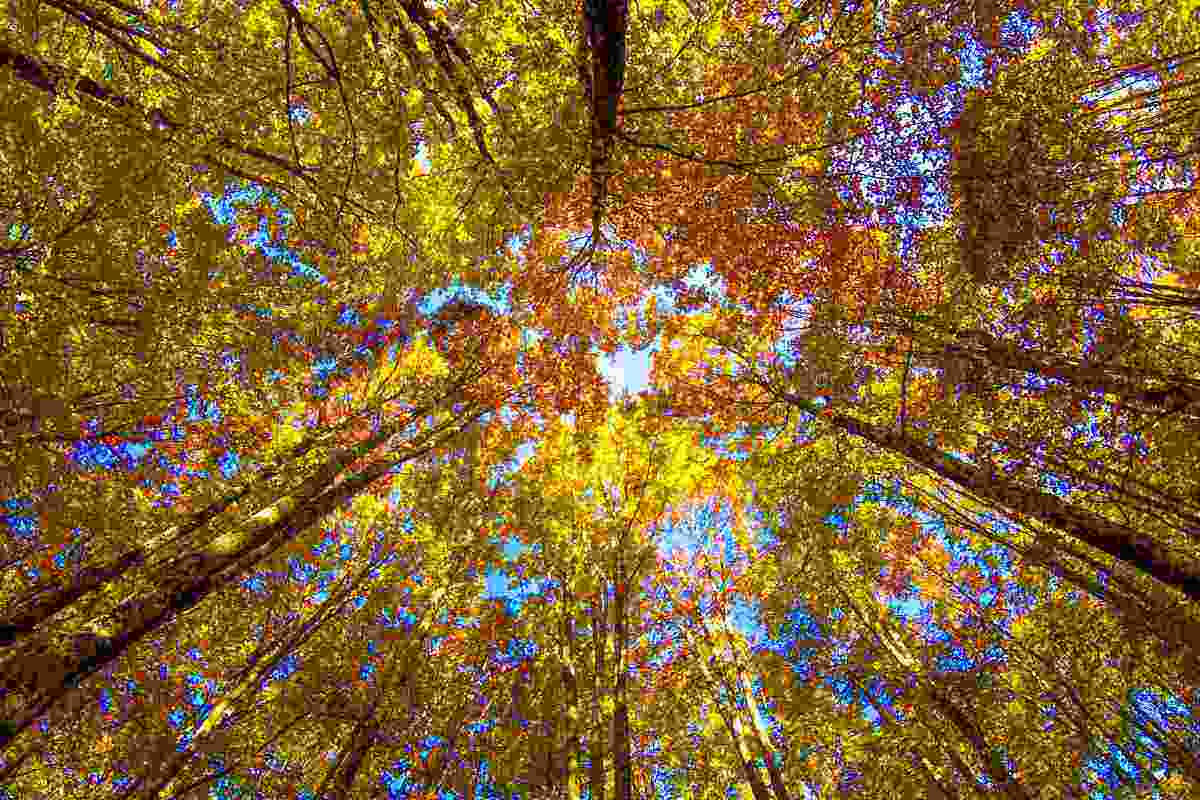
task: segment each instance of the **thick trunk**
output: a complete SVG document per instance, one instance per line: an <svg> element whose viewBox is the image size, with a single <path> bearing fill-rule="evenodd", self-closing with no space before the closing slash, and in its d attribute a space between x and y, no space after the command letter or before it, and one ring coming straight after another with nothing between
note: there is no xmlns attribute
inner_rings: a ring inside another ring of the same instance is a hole
<svg viewBox="0 0 1200 800"><path fill-rule="evenodd" d="M333 429L310 435L291 449L280 459L255 476L252 482L215 500L204 508L187 516L180 524L173 526L154 538L116 556L103 564L87 567L71 577L67 583L51 579L30 588L25 599L10 606L0 618L0 646L10 645L19 637L32 633L50 618L83 597L96 591L121 578L134 569L153 562L168 545L180 546L192 534L208 525L212 520L256 490L261 489L282 472L285 466L303 457L355 419L351 418ZM352 450L335 452L319 470L291 494L305 496L326 485L345 465L340 459L362 452L363 445ZM366 446L381 444L399 428L390 428L366 442Z"/></svg>
<svg viewBox="0 0 1200 800"><path fill-rule="evenodd" d="M1173 653L1183 652L1189 666L1196 674L1200 674L1200 625L1190 617L1183 601L1162 594L1168 591L1162 586L1154 586L1159 591L1150 591L1118 573L1110 575L1106 585L1101 585L1095 577L1080 572L1063 560L1064 554L1079 560L1099 573L1109 571L1106 567L1074 544L1060 540L1046 544L1036 543L1025 546L1015 545L940 498L903 481L908 488L919 494L948 519L1018 554L1029 562L1038 564L1054 575L1081 589L1109 607L1131 631L1147 632L1156 637Z"/></svg>
<svg viewBox="0 0 1200 800"><path fill-rule="evenodd" d="M315 496L292 496L253 516L237 535L221 537L208 549L176 559L162 567L163 577L154 589L122 602L103 620L108 624L102 636L87 632L25 640L0 666L0 677L6 690L21 697L26 711L17 715L15 726L0 733L0 749L6 748L16 736L36 719L35 710L53 705L79 683L123 654L128 647L195 605L282 544L289 541L398 466L434 449L431 445L398 458L379 461ZM354 447L354 458L339 453L330 462L347 466L366 452Z"/></svg>
<svg viewBox="0 0 1200 800"><path fill-rule="evenodd" d="M583 11L584 34L590 49L590 85L592 110L590 165L590 177L592 189L593 238L599 239L607 192L607 181L612 171L610 166L612 141L617 129L617 110L622 91L625 65L625 43L629 0L585 0Z"/></svg>
<svg viewBox="0 0 1200 800"><path fill-rule="evenodd" d="M1200 401L1200 388L1195 382L1181 376L1149 374L1144 376L1158 381L1162 384L1154 389L1142 388L1136 371L1128 371L1123 375L1114 374L1114 368L1077 363L1053 353L1021 348L981 331L972 331L959 335L964 344L947 345L944 352L947 357L983 357L993 365L1009 370L1035 373L1045 377L1061 380L1084 392L1099 390L1116 397L1126 404L1159 413L1180 411Z"/></svg>
<svg viewBox="0 0 1200 800"><path fill-rule="evenodd" d="M960 461L907 435L836 412L824 414L803 398L788 396L789 402L807 410L814 410L837 427L888 450L902 455L1001 509L1041 521L1183 592L1194 602L1200 602L1200 571L1194 563L1173 555L1158 543L1125 526L1088 511L1071 506L1055 495L1015 483L993 472Z"/></svg>

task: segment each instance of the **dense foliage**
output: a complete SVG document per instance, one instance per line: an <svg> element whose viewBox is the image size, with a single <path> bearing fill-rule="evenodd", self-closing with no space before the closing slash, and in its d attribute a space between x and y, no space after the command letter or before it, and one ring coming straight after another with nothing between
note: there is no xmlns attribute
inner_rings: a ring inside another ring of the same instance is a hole
<svg viewBox="0 0 1200 800"><path fill-rule="evenodd" d="M13 798L567 798L1178 798L1200 794L1200 149L1200 5L1193 0L494 0L11 0L0 30L0 794ZM602 364L637 351L652 357L646 388L614 387Z"/></svg>

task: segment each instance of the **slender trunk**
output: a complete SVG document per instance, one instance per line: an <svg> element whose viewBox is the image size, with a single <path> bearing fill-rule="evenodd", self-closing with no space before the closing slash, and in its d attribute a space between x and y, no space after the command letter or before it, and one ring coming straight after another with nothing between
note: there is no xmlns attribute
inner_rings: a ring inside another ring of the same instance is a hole
<svg viewBox="0 0 1200 800"><path fill-rule="evenodd" d="M1200 568L1188 560L1176 557L1158 543L1125 526L1088 511L1071 506L1055 495L1012 482L990 470L981 469L957 460L942 451L919 442L911 437L837 412L825 413L804 399L790 395L786 398L793 404L819 414L839 428L888 450L903 455L940 476L1003 509L1041 521L1183 592L1194 602L1200 602Z"/></svg>
<svg viewBox="0 0 1200 800"><path fill-rule="evenodd" d="M744 701L753 734L767 771L772 791L776 800L790 800L790 795L780 769L776 750L771 741L769 729L758 705L750 675L745 666L750 657L744 640L734 632L727 615L721 615L720 624L729 648L729 656L736 673L736 688ZM740 705L735 705L735 713L740 712Z"/></svg>
<svg viewBox="0 0 1200 800"><path fill-rule="evenodd" d="M770 733L754 695L753 686L746 672L739 665L738 670L739 685L751 717L752 726L759 749L764 760L775 800L790 800L790 794L784 781L776 751L770 739Z"/></svg>
<svg viewBox="0 0 1200 800"><path fill-rule="evenodd" d="M424 652L425 642L447 592L443 585L435 590L426 602L418 623L412 630L405 642L393 645L386 679L377 685L370 705L356 723L343 750L325 777L317 793L317 800L345 800L350 797L356 779L370 750L377 744L381 727L378 717L379 707L385 698L392 696L393 691L406 685L411 693L413 686L411 671Z"/></svg>
<svg viewBox="0 0 1200 800"><path fill-rule="evenodd" d="M930 692L936 706L971 745L992 783L1012 800L1033 800L1021 783L1015 779L987 741L983 733L974 720L955 704L946 691L940 687L932 684Z"/></svg>
<svg viewBox="0 0 1200 800"><path fill-rule="evenodd" d="M632 770L628 696L628 667L626 661L626 615L627 593L626 578L618 562L616 589L614 597L614 646L615 650L614 665L615 676L614 685L614 710L612 747L614 762L614 800L632 800Z"/></svg>
<svg viewBox="0 0 1200 800"><path fill-rule="evenodd" d="M0 678L5 689L22 697L26 711L17 715L14 727L0 733L0 751L37 718L33 711L56 703L76 685L119 657L135 642L191 608L272 551L296 536L400 465L432 451L435 445L429 445L398 458L381 460L315 496L290 496L250 518L240 532L220 538L206 549L172 561L162 567L163 577L155 588L120 603L105 619L104 636L86 632L26 640L0 666ZM354 448L354 458L340 454L332 459L347 466L366 452Z"/></svg>
<svg viewBox="0 0 1200 800"><path fill-rule="evenodd" d="M51 578L30 588L25 598L9 606L0 619L0 646L10 645L19 637L33 632L50 618L83 597L100 589L153 560L160 550L173 543L180 543L255 490L260 489L282 472L285 466L300 459L355 419L351 418L333 429L310 435L257 475L250 483L219 498L152 539L126 551L101 564L84 568L64 582ZM320 469L292 494L305 495L315 486L327 484L344 466L338 459L360 452L361 447L352 450L335 452ZM399 429L395 427L390 427L368 441L379 445Z"/></svg>
<svg viewBox="0 0 1200 800"><path fill-rule="evenodd" d="M145 108L129 97L112 92L90 78L52 63L0 46L0 67L10 65L16 78L54 96L65 90L72 90L116 109L127 109L145 117L154 127L185 134L186 127L171 119L159 108ZM305 178L310 169L256 147L238 145L227 137L223 137L214 142L218 148L232 150L261 163L285 172L296 178ZM201 157L212 166L224 168L214 155L208 154Z"/></svg>
<svg viewBox="0 0 1200 800"><path fill-rule="evenodd" d="M601 701L605 690L606 661L605 656L607 637L607 610L605 597L606 589L602 586L593 609L593 626L594 669L591 711L592 732L589 738L590 776L590 796L595 800L605 800L606 779L603 740L604 721Z"/></svg>
<svg viewBox="0 0 1200 800"><path fill-rule="evenodd" d="M771 794L755 766L753 753L748 743L749 738L740 717L736 699L739 690L714 675L710 660L718 669L721 661L717 654L707 627L702 618L697 623L703 634L703 638L696 637L684 630L698 656L697 664L706 682L711 688L713 701L731 739L738 761L755 800L771 800ZM728 710L721 697L721 688L726 688L733 709Z"/></svg>
<svg viewBox="0 0 1200 800"><path fill-rule="evenodd" d="M917 681L945 718L954 725L973 748L990 780L1012 800L1033 800L1024 788L1009 772L1005 765L993 757L993 751L980 729L951 699L945 689L923 675L920 662L894 633L884 619L879 626L872 625L865 612L848 592L843 589L840 592L852 611L867 631L889 652L899 665L911 670ZM948 745L946 749L961 771L965 768L953 747Z"/></svg>
<svg viewBox="0 0 1200 800"><path fill-rule="evenodd" d="M374 718L378 698L367 715L355 726L346 748L340 755L324 782L326 787L325 791L318 794L319 800L344 800L351 796L351 791L368 753L375 741L375 735L379 729Z"/></svg>
<svg viewBox="0 0 1200 800"><path fill-rule="evenodd" d="M933 765L924 754L920 754L917 762L932 790L931 796L943 798L945 800L959 800L958 792L945 785L936 777ZM899 721L887 705L878 703L855 676L849 675L849 679L854 686L873 708L879 716L894 725L900 725Z"/></svg>
<svg viewBox="0 0 1200 800"><path fill-rule="evenodd" d="M261 682L285 658L308 640L330 619L341 611L353 592L368 576L375 565L371 562L365 566L336 593L290 635L280 640L264 640L251 655L230 688L221 697L192 736L187 750L174 755L162 773L153 784L147 785L137 795L144 800L153 800L161 796L168 797L174 794L167 789L170 783L197 751L201 749L231 712L235 704L259 689Z"/></svg>
<svg viewBox="0 0 1200 800"><path fill-rule="evenodd" d="M1061 539L1048 545L1034 544L1019 546L999 536L952 505L904 480L905 485L938 507L939 512L981 536L1009 549L1105 603L1131 631L1146 632L1156 637L1173 653L1182 651L1192 672L1200 675L1200 624L1190 618L1183 601L1164 595L1162 587L1155 586L1159 591L1148 591L1119 573L1110 575L1107 586L1102 586L1096 579L1077 570L1062 560L1061 556L1065 554L1081 561L1098 572L1109 572L1108 568L1070 542Z"/></svg>
<svg viewBox="0 0 1200 800"><path fill-rule="evenodd" d="M566 598L562 626L563 644L561 648L561 675L566 703L565 716L566 720L564 766L565 773L563 782L567 800L581 800L582 790L580 759L580 720L578 683L574 650L574 622L572 616L574 603L572 598Z"/></svg>

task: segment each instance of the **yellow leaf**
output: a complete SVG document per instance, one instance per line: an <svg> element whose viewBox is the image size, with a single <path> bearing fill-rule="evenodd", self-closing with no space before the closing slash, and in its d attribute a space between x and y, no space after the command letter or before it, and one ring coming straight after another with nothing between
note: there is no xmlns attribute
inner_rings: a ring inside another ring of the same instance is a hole
<svg viewBox="0 0 1200 800"><path fill-rule="evenodd" d="M359 494L352 502L352 508L358 520L367 523L387 513L387 504L374 495L370 494Z"/></svg>

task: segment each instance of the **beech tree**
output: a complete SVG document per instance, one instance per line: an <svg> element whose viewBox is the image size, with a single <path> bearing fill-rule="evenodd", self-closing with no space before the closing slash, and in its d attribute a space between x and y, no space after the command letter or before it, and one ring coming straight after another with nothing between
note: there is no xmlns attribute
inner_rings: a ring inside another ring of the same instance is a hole
<svg viewBox="0 0 1200 800"><path fill-rule="evenodd" d="M1196 53L1200 22L1194 3L625 0L45 1L13 4L0 30L0 564L0 784L11 797L312 798L434 797L953 798L1191 797L1200 785L1200 728L1194 719L1200 671L1200 355L1197 351ZM653 350L646 383L623 387L605 358Z"/></svg>

